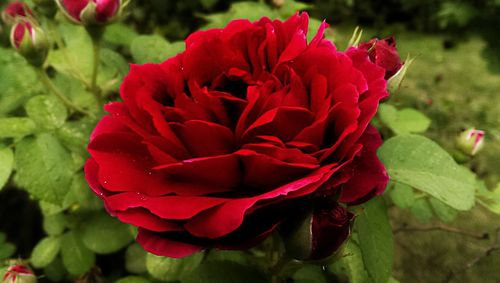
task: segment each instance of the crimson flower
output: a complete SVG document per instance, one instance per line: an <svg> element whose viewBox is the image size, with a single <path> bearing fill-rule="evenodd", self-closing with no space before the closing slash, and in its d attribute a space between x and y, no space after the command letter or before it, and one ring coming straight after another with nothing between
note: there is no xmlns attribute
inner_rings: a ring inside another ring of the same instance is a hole
<svg viewBox="0 0 500 283"><path fill-rule="evenodd" d="M234 20L224 28L196 32L187 38L185 51L159 64L133 65L120 90L122 102L114 102L104 106L109 115L104 116L93 131L88 148L90 156L85 165L86 177L92 189L104 201L107 211L122 221L139 227L137 240L148 252L169 257L183 257L207 248L228 249L244 249L257 244L303 207L315 207L316 217L312 229L317 241L311 258L322 258L336 250L349 234L349 226L352 216L345 208L349 205L362 203L383 192L389 179L375 152L382 142L377 130L368 124L377 111L380 100L387 97L385 70L371 61L369 52L363 48L352 48L345 52L338 51L332 42L324 39L325 22L309 43L306 38L309 16L303 12L283 21L264 18L253 23L246 20Z"/></svg>

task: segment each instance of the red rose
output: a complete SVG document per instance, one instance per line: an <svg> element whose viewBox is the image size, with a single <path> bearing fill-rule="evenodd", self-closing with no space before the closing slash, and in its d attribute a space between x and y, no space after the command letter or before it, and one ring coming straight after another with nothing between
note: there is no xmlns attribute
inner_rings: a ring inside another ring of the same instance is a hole
<svg viewBox="0 0 500 283"><path fill-rule="evenodd" d="M137 241L150 253L172 257L183 257L207 248L242 249L254 245L267 236L301 206L338 198L330 210L321 208L332 214L313 229L320 234L322 225L333 242L341 242L348 236L344 228L333 234L334 226L345 227L351 216L343 211L345 205L359 203L383 192L388 179L385 169L376 156L376 150L381 143L379 133L367 124L376 113L380 99L387 98L385 70L370 61L366 49L351 49L346 53L338 51L332 43L324 39L326 24L322 24L313 40L307 44L308 16L304 13L283 21L264 18L254 23L244 20L233 21L225 28L196 32L187 39L184 52L159 64L133 65L121 88L122 102L110 103L104 107L110 114L101 120L92 134L88 149L91 155L85 166L86 177L93 190L104 200L107 210L122 221L139 227Z"/></svg>
<svg viewBox="0 0 500 283"><path fill-rule="evenodd" d="M388 79L395 75L401 68L403 64L396 48L396 43L393 37L389 37L384 39L373 39L368 42L359 44L359 48L367 50L371 61L386 70L385 78Z"/></svg>

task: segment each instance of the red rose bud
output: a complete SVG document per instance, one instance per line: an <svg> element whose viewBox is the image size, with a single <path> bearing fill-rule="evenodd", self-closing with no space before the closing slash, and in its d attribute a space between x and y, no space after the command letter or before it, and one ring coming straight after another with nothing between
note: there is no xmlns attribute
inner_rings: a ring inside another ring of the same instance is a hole
<svg viewBox="0 0 500 283"><path fill-rule="evenodd" d="M37 282L37 278L33 272L30 268L24 265L20 264L17 263L10 266L5 273L2 278L2 283L35 283Z"/></svg>
<svg viewBox="0 0 500 283"><path fill-rule="evenodd" d="M400 70L403 65L399 55L396 47L396 43L393 37L389 37L384 39L373 39L368 42L359 44L359 48L367 50L370 60L377 65L385 69L385 79L387 80L396 74Z"/></svg>
<svg viewBox="0 0 500 283"><path fill-rule="evenodd" d="M314 209L312 212L308 213L306 217L302 219L301 224L285 237L287 252L293 257L300 260L320 260L328 258L338 250L348 237L350 233L350 225L353 215L337 203L327 205L323 205Z"/></svg>
<svg viewBox="0 0 500 283"><path fill-rule="evenodd" d="M484 143L485 131L479 130L472 128L464 131L457 137L456 144L459 149L466 154L473 156L478 152L484 147Z"/></svg>
<svg viewBox="0 0 500 283"><path fill-rule="evenodd" d="M119 13L122 4L122 0L56 0L63 13L74 23L86 25L100 25L108 23L114 20Z"/></svg>
<svg viewBox="0 0 500 283"><path fill-rule="evenodd" d="M2 11L2 19L6 24L10 25L14 24L17 18L24 18L29 17L33 18L34 16L33 12L31 10L27 4L22 2L13 2L9 4L8 4L6 8Z"/></svg>
<svg viewBox="0 0 500 283"><path fill-rule="evenodd" d="M47 56L48 50L48 42L45 34L42 29L32 22L27 20L17 22L12 28L10 40L12 45L22 56L26 58L29 63L35 66L41 66L45 60Z"/></svg>

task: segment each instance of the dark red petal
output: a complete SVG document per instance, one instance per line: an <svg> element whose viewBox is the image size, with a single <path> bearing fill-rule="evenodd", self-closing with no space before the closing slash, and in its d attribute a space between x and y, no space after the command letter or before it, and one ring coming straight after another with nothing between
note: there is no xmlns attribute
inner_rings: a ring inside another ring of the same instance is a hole
<svg viewBox="0 0 500 283"><path fill-rule="evenodd" d="M12 41L15 47L18 48L19 48L22 42L26 32L27 26L26 27L27 24L23 22L19 22L21 23L17 23L13 28L12 35Z"/></svg>
<svg viewBox="0 0 500 283"><path fill-rule="evenodd" d="M233 133L228 128L214 123L198 120L186 121L184 124L171 124L171 126L174 131L183 144L193 157L200 157L220 155L227 154L233 151L234 141Z"/></svg>
<svg viewBox="0 0 500 283"><path fill-rule="evenodd" d="M325 174L324 170L319 170L305 177L274 189L266 193L250 198L246 198L230 200L223 204L206 211L189 220L185 227L190 233L196 236L209 238L213 239L221 237L234 231L240 227L244 220L247 212L260 201L275 199L279 197L285 198L287 195L304 188L308 188L312 191L320 186L320 182Z"/></svg>
<svg viewBox="0 0 500 283"><path fill-rule="evenodd" d="M88 147L89 152L99 166L99 181L107 190L116 192L129 191L135 191L150 195L162 195L171 191L163 181L163 177L152 169L156 166L155 162L150 156L146 146L142 144L139 138L132 134L119 132L112 134L102 134L95 137L91 142Z"/></svg>
<svg viewBox="0 0 500 283"><path fill-rule="evenodd" d="M120 0L93 0L96 4L96 20L101 22L105 22L115 16L120 6Z"/></svg>
<svg viewBox="0 0 500 283"><path fill-rule="evenodd" d="M78 21L80 20L80 15L82 10L86 7L89 2L89 0L62 0L62 3L64 8L69 15L73 18Z"/></svg>
<svg viewBox="0 0 500 283"><path fill-rule="evenodd" d="M163 256L175 258L180 258L188 256L200 251L204 249L199 246L166 238L162 235L145 229L139 228L138 233L136 240L145 250L151 253L159 256Z"/></svg>
<svg viewBox="0 0 500 283"><path fill-rule="evenodd" d="M320 166L316 163L311 163L311 159L305 160L298 159L297 162L288 162L280 160L264 154L261 154L251 150L244 149L237 152L241 160L244 174L243 179L244 184L259 191L263 190L267 190L272 187L281 185L286 182L302 177Z"/></svg>
<svg viewBox="0 0 500 283"><path fill-rule="evenodd" d="M353 175L347 183L342 186L342 193L339 201L346 203L356 203L364 197L368 195L380 195L385 189L389 178L384 166L377 157L376 151L382 143L382 140L377 130L373 127L369 126L361 137L358 142L363 145L363 149L360 155L353 162L352 167Z"/></svg>
<svg viewBox="0 0 500 283"><path fill-rule="evenodd" d="M207 191L209 194L211 187L219 187L218 191L226 191L232 189L240 183L241 177L241 173L239 165L239 157L234 154L229 154L227 155L223 155L211 157L203 157L185 160L182 162L158 166L153 169L157 172L160 172L167 175L174 180L198 184L207 187Z"/></svg>
<svg viewBox="0 0 500 283"><path fill-rule="evenodd" d="M248 129L243 133L243 141L251 141L251 137L262 135L274 135L284 141L292 140L303 128L309 126L313 121L313 117L311 112L305 108L297 107L280 107L269 111L260 116L254 123L250 125Z"/></svg>
<svg viewBox="0 0 500 283"><path fill-rule="evenodd" d="M151 213L145 209L141 208L134 208L123 211L117 211L113 214L121 221L125 223L131 224L138 227L157 232L161 232L184 231L181 225L177 223L163 219Z"/></svg>
<svg viewBox="0 0 500 283"><path fill-rule="evenodd" d="M106 198L106 202L109 208L115 211L124 211L133 208L144 208L159 217L169 220L180 220L189 219L201 212L226 202L228 200L217 198L204 197L174 196L150 197L139 193L131 192L124 193L116 194Z"/></svg>
<svg viewBox="0 0 500 283"><path fill-rule="evenodd" d="M349 235L350 231L350 223L354 215L349 212L344 208L335 203L330 205L316 207L313 214L312 228L312 250L310 259L317 260L327 258L339 248L345 241Z"/></svg>
<svg viewBox="0 0 500 283"><path fill-rule="evenodd" d="M123 222L152 231L159 232L184 231L181 225L172 221L166 220L159 217L142 208L134 208L123 211L116 211L115 216Z"/></svg>

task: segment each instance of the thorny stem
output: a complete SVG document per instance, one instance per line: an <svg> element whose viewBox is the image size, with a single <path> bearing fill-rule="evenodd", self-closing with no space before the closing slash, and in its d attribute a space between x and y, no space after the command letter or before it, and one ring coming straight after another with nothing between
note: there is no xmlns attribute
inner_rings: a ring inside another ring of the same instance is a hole
<svg viewBox="0 0 500 283"><path fill-rule="evenodd" d="M54 84L48 76L46 72L42 68L38 68L37 72L41 80L48 89L59 99L65 104L67 108L88 116L92 116L92 114L76 105L61 92Z"/></svg>

